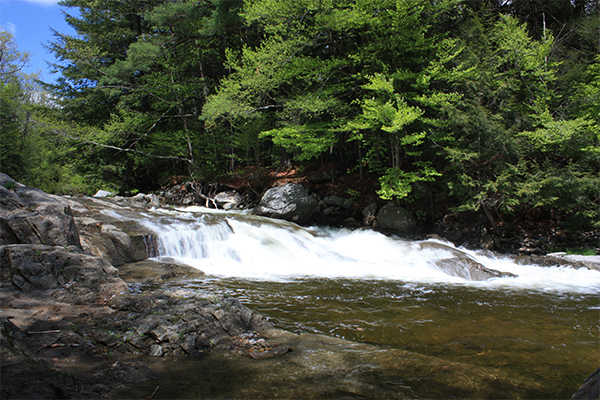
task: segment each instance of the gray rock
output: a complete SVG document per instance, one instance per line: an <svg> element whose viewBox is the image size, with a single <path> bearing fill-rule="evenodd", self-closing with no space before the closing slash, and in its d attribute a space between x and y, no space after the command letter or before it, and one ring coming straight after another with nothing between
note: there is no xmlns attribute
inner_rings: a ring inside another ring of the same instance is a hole
<svg viewBox="0 0 600 400"><path fill-rule="evenodd" d="M416 225L416 221L412 215L405 209L391 202L383 206L377 215L378 227L385 229L389 229L401 232L409 232L414 229Z"/></svg>
<svg viewBox="0 0 600 400"><path fill-rule="evenodd" d="M243 197L238 193L234 191L227 191L225 192L221 192L216 195L214 199L215 202L218 207L227 210L235 208L239 206L243 201Z"/></svg>
<svg viewBox="0 0 600 400"><path fill-rule="evenodd" d="M152 248L155 240L152 236L143 232L135 232L136 226L126 225L131 228L131 232L127 233L113 224L107 223L103 223L90 217L79 217L75 219L79 226L81 246L83 250L97 256L106 258L112 265L119 266L124 264L143 260L149 257L155 256Z"/></svg>
<svg viewBox="0 0 600 400"><path fill-rule="evenodd" d="M0 260L2 264L0 275L2 285L13 284L24 291L55 289L67 287L73 293L78 289L89 289L97 293L98 297L104 299L116 295L130 292L125 282L119 278L118 271L106 259L82 253L76 246L66 247L35 245L8 245L0 247Z"/></svg>
<svg viewBox="0 0 600 400"><path fill-rule="evenodd" d="M332 180L332 176L330 172L318 172L314 174L313 174L310 179L311 183L315 184L319 184L329 182L333 181Z"/></svg>
<svg viewBox="0 0 600 400"><path fill-rule="evenodd" d="M376 215L377 209L378 208L376 203L374 202L373 202L363 209L362 214L363 217L365 218L369 217L373 217Z"/></svg>
<svg viewBox="0 0 600 400"><path fill-rule="evenodd" d="M14 179L7 175L1 172L0 173L0 186L5 187L24 187L26 186L14 180Z"/></svg>
<svg viewBox="0 0 600 400"><path fill-rule="evenodd" d="M350 209L354 203L355 202L351 199L344 199L341 205L341 208L346 209Z"/></svg>
<svg viewBox="0 0 600 400"><path fill-rule="evenodd" d="M488 268L473 259L463 252L453 247L440 243L427 241L420 244L422 250L440 250L449 253L449 257L437 260L433 262L434 266L441 271L449 275L463 278L472 281L480 281L498 277L517 277L513 274Z"/></svg>
<svg viewBox="0 0 600 400"><path fill-rule="evenodd" d="M319 200L318 203L318 208L321 212L329 207L323 200Z"/></svg>
<svg viewBox="0 0 600 400"><path fill-rule="evenodd" d="M336 207L334 206L330 206L322 211L323 215L327 216L328 215L332 214L335 210L336 212Z"/></svg>
<svg viewBox="0 0 600 400"><path fill-rule="evenodd" d="M17 341L25 339L27 336L23 331L11 322L8 318L4 317L0 317L0 345L4 347L15 347Z"/></svg>
<svg viewBox="0 0 600 400"><path fill-rule="evenodd" d="M8 190L2 186L0 192L0 244L36 244L66 246L71 245L80 246L79 235L74 219L71 204L75 204L57 196L49 195L38 189L26 187L14 184L14 189ZM0 180L11 183L11 178L2 173Z"/></svg>
<svg viewBox="0 0 600 400"><path fill-rule="evenodd" d="M63 205L49 205L42 208L38 208L33 211L29 211L31 208L16 210L0 217L0 244L38 244L64 246L73 245L80 247L80 243L78 230L72 215L65 214Z"/></svg>
<svg viewBox="0 0 600 400"><path fill-rule="evenodd" d="M453 258L438 260L433 263L439 269L448 275L460 277L472 281L480 281L498 277L515 277L515 275L510 273L500 271L488 268L472 259L463 257L459 259Z"/></svg>
<svg viewBox="0 0 600 400"><path fill-rule="evenodd" d="M162 346L158 344L155 344L150 347L149 355L155 357L161 357L165 354Z"/></svg>
<svg viewBox="0 0 600 400"><path fill-rule="evenodd" d="M323 198L323 201L329 206L341 207L344 202L344 199L338 196L334 196L327 196Z"/></svg>
<svg viewBox="0 0 600 400"><path fill-rule="evenodd" d="M94 196L92 197L99 198L114 196L114 194L110 192L102 190L98 190Z"/></svg>
<svg viewBox="0 0 600 400"><path fill-rule="evenodd" d="M300 184L291 183L270 189L266 192L258 206L254 210L255 214L275 218L287 220L301 224L307 221L313 214L316 210L318 204L317 200L308 195L307 190Z"/></svg>
<svg viewBox="0 0 600 400"><path fill-rule="evenodd" d="M146 200L146 194L142 193L139 193L134 196L131 197L131 200L142 202L145 202Z"/></svg>

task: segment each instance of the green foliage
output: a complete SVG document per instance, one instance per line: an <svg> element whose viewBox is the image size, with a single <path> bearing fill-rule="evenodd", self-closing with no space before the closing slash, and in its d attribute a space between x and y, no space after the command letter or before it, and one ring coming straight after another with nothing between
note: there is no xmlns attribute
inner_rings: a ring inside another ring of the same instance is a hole
<svg viewBox="0 0 600 400"><path fill-rule="evenodd" d="M404 171L397 168L391 168L378 180L382 188L376 192L383 200L399 200L405 198L411 193L413 184L417 182L433 181L437 177L442 176L429 165L420 165L419 171Z"/></svg>
<svg viewBox="0 0 600 400"><path fill-rule="evenodd" d="M285 167L293 161L338 161L377 173L381 187L378 193L383 199L407 199L414 182L435 181L455 208L477 210L484 206L498 213L517 213L535 207L553 211L564 223L582 227L597 226L599 205L598 180L600 173L600 59L598 55L599 9L594 2L483 2L403 0L259 0L163 1L94 1L64 0L62 4L79 12L64 15L78 35L68 36L56 32L56 40L47 47L61 60L55 66L61 77L51 86L59 108L31 101L33 82L17 74L3 74L26 59L9 46L12 61L0 66L0 122L3 134L0 157L3 170L53 191L80 193L103 187L115 192L134 188L147 191L173 175L210 176L234 172L239 164Z"/></svg>

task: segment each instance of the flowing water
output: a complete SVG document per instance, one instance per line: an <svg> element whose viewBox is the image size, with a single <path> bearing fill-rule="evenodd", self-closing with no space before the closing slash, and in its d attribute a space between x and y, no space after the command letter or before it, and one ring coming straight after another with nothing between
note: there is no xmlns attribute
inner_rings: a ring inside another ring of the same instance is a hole
<svg viewBox="0 0 600 400"><path fill-rule="evenodd" d="M407 351L458 365L481 368L536 384L534 389L512 390L505 385L488 383L486 388L474 388L461 394L433 390L436 382L413 384L408 397L469 397L473 395L489 398L569 398L585 377L597 368L600 362L599 334L600 324L600 272L566 267L542 267L516 264L509 259L459 249L438 241L409 241L368 230L302 228L290 223L239 213L217 212L199 208L185 208L145 216L142 223L159 235L159 257L173 258L204 271L207 278L179 283L172 290L185 289L204 295L218 294L237 297L252 309L268 317L274 326L296 333L316 333L373 345L383 351ZM518 275L477 281L468 280L452 272L474 262L489 268ZM171 398L208 397L201 389L188 389ZM245 392L210 392L213 397L243 397ZM286 396L285 392L267 392L263 397ZM447 270L443 268L448 262L457 267ZM384 397L375 390L372 397ZM231 376L231 381L239 380L240 376ZM379 385L385 386L380 376Z"/></svg>

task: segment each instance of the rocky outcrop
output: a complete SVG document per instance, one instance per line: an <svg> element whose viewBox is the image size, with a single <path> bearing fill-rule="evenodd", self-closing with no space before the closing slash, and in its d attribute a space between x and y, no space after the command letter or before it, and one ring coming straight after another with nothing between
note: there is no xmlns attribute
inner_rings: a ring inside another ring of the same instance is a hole
<svg viewBox="0 0 600 400"><path fill-rule="evenodd" d="M416 221L412 215L405 209L391 202L383 206L377 215L377 228L386 229L404 233L410 232L416 227Z"/></svg>
<svg viewBox="0 0 600 400"><path fill-rule="evenodd" d="M178 295L160 291L146 292L144 296L122 296L114 297L107 302L112 309L129 313L128 330L122 340L132 346L131 351L141 351L152 356L174 355L179 354L197 355L225 340L245 332L266 330L270 325L261 316L252 312L237 299L232 298L212 297L208 299L201 299L194 297L182 298Z"/></svg>
<svg viewBox="0 0 600 400"><path fill-rule="evenodd" d="M148 231L145 228L117 220L113 221L105 216L98 216L98 219L89 217L77 217L76 220L80 230L80 239L83 250L94 255L106 258L113 266L119 266L124 264L143 260L147 258L156 256L155 251L157 246L155 237ZM130 229L124 229L124 225L129 225ZM120 228L112 224L123 225Z"/></svg>
<svg viewBox="0 0 600 400"><path fill-rule="evenodd" d="M118 270L109 263L106 259L85 254L75 246L67 247L36 245L8 245L0 247L0 259L2 266L0 270L1 285L12 285L24 292L63 288L72 294L76 294L81 301L95 301L130 292L125 282L119 278Z"/></svg>
<svg viewBox="0 0 600 400"><path fill-rule="evenodd" d="M15 182L8 176L0 173L0 244L38 244L56 246L67 246L72 245L80 247L79 236L70 203L62 200L56 196L49 195L38 189L26 187L21 184Z"/></svg>
<svg viewBox="0 0 600 400"><path fill-rule="evenodd" d="M524 265L536 265L544 267L566 266L577 269L582 268L586 268L592 270L600 271L600 256L572 256L562 255L562 253L556 253L544 256L536 255L522 255L514 256L514 261L519 264Z"/></svg>
<svg viewBox="0 0 600 400"><path fill-rule="evenodd" d="M301 224L307 221L317 209L318 201L309 195L305 188L300 184L291 183L269 189L262 198L259 204L254 210L254 214L286 220Z"/></svg>

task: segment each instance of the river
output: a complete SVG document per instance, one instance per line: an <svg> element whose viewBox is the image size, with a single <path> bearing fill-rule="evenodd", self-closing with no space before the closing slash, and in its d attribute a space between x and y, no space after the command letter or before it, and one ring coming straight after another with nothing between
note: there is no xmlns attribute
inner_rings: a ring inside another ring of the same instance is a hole
<svg viewBox="0 0 600 400"><path fill-rule="evenodd" d="M174 291L184 289L203 296L217 294L239 298L252 309L266 316L274 326L295 333L313 333L372 345L381 352L405 351L429 357L433 360L482 369L530 383L525 389L512 384L490 382L462 393L453 393L436 383L435 376L415 376L394 390L408 387L407 398L443 398L479 396L489 398L569 398L586 376L599 366L600 272L566 267L542 267L516 264L510 258L455 248L449 244L434 240L419 242L386 235L370 230L303 228L291 223L254 216L241 212L224 212L192 207L146 213L138 222L155 231L159 239L159 260L176 260L204 271L206 278L168 284ZM206 382L189 377L207 373L206 364L186 365L183 370L171 366L172 398L257 396L255 392L229 391L205 392ZM518 275L475 281L455 272L473 261L488 268ZM228 387L242 377L221 372L219 384ZM287 397L289 392L265 388L260 397ZM383 387L397 377L391 369L385 380L379 376L373 384ZM333 397L319 389L307 397ZM372 397L384 397L387 392L374 389ZM449 261L454 267L446 270Z"/></svg>

